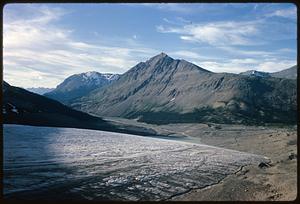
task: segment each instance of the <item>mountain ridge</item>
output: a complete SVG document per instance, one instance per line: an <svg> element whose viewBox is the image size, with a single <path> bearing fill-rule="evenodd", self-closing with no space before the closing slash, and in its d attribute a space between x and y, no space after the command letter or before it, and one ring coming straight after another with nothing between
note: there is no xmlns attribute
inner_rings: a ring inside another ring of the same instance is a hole
<svg viewBox="0 0 300 204"><path fill-rule="evenodd" d="M89 71L91 72L88 72L77 74L72 75L68 77L54 89L54 90L44 94L46 97L54 99L67 105L73 100L77 98L79 98L87 94L97 88L99 88L105 86L113 81L118 79L119 78L119 74L117 74L101 73L93 71Z"/></svg>
<svg viewBox="0 0 300 204"><path fill-rule="evenodd" d="M277 72L265 72L254 70L250 70L243 72L239 73L242 75L249 76L268 77L280 78L293 79L297 79L297 65L295 65L291 67Z"/></svg>
<svg viewBox="0 0 300 204"><path fill-rule="evenodd" d="M184 60L176 60L163 53L162 53L151 58L145 62L140 62L125 73L116 81L101 89L95 89L87 95L74 101L71 105L73 108L101 116L111 116L133 118L140 118L141 121L152 121L146 116L163 113L162 117L170 118L172 114L179 115L190 114L189 117L201 122L212 121L239 123L247 122L283 122L289 118L284 119L273 111L290 116L290 120L294 120L294 112L296 109L296 82L285 79L279 79L271 77L267 79L227 73L213 73L198 66ZM284 101L286 96L288 100L288 107ZM287 90L282 90L283 87L290 88ZM203 110L208 115L202 114ZM218 117L223 118L218 121Z"/></svg>
<svg viewBox="0 0 300 204"><path fill-rule="evenodd" d="M116 122L110 122L83 112L71 109L71 108L57 101L38 94L33 93L21 88L10 85L4 81L2 83L3 96L2 107L3 124L10 124L31 125L36 126L59 127L64 127L88 129L100 130L139 135L157 135L157 132L149 128L138 127L131 125L126 125Z"/></svg>
<svg viewBox="0 0 300 204"><path fill-rule="evenodd" d="M77 127L89 127L93 126L88 122L96 122L100 125L97 127L102 127L105 129L106 124L101 118L97 118L89 115L85 113L74 110L52 99L47 98L38 94L30 92L24 89L10 85L4 81L3 81L2 85L3 89L3 107L2 107L4 122L7 123L21 124L44 125L48 126Z"/></svg>
<svg viewBox="0 0 300 204"><path fill-rule="evenodd" d="M276 72L271 73L272 78L273 77L282 78L293 79L297 79L297 71L298 67L299 66L295 65L291 67L287 69L286 69Z"/></svg>
<svg viewBox="0 0 300 204"><path fill-rule="evenodd" d="M31 92L36 93L40 95L42 95L49 92L54 90L54 88L37 87L32 87L30 88L26 88L26 90Z"/></svg>

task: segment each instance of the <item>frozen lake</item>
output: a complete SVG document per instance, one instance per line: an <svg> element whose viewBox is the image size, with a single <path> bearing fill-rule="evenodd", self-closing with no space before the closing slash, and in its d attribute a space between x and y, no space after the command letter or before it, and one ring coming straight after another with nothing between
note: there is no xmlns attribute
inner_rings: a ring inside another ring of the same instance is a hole
<svg viewBox="0 0 300 204"><path fill-rule="evenodd" d="M49 200L63 199L114 200L163 200L188 191L193 188L199 188L216 183L226 176L235 172L243 165L253 163L257 164L267 159L261 156L209 146L178 141L137 136L125 134L100 131L66 128L56 128L15 125L4 125L4 196L8 198L42 199Z"/></svg>

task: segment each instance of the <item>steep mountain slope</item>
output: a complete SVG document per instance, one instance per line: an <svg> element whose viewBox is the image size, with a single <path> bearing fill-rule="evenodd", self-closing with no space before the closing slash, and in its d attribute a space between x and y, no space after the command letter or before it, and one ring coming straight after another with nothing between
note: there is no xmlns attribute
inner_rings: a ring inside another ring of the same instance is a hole
<svg viewBox="0 0 300 204"><path fill-rule="evenodd" d="M49 88L39 87L35 88L33 87L31 88L27 88L26 90L37 94L42 95L49 92L54 90L54 88Z"/></svg>
<svg viewBox="0 0 300 204"><path fill-rule="evenodd" d="M27 91L24 89L12 86L5 82L3 82L3 106L2 108L4 123L12 123L19 124L36 125L55 126L68 127L72 127L89 128L93 127L101 129L107 129L109 126L105 121L100 118L92 116L82 112L74 110L56 101L34 93Z"/></svg>
<svg viewBox="0 0 300 204"><path fill-rule="evenodd" d="M119 78L119 74L103 74L96 72L89 72L85 73L77 74L71 76L67 78L52 91L43 95L47 97L51 98L68 105L69 104L75 99L83 96L86 95L93 90L104 86Z"/></svg>
<svg viewBox="0 0 300 204"><path fill-rule="evenodd" d="M77 109L102 116L119 116L129 118L137 118L141 121L156 123L185 122L208 122L231 123L252 123L275 122L295 122L296 118L296 80L281 79L273 78L249 77L237 74L217 73L213 73L184 60L175 60L163 53L162 53L146 61L138 64L121 76L118 80L102 89L96 89L86 96L75 101L71 106Z"/></svg>
<svg viewBox="0 0 300 204"><path fill-rule="evenodd" d="M272 77L281 78L293 79L297 79L297 65L296 65L292 67L288 69L287 69L277 72L271 73L271 75Z"/></svg>
<svg viewBox="0 0 300 204"><path fill-rule="evenodd" d="M153 135L158 134L154 130L147 128L121 124L116 122L109 122L82 112L74 110L56 101L40 95L27 91L24 89L12 86L3 81L2 86L3 93L2 106L3 119L2 123L41 126L67 127L82 128L101 130L140 135Z"/></svg>
<svg viewBox="0 0 300 204"><path fill-rule="evenodd" d="M119 80L113 83L102 90L98 89L92 92L86 97L81 98L84 103L81 102L72 104L75 108L77 103L81 109L88 111L88 108L97 109L97 113L103 113L106 115L114 116L119 115L124 116L126 115L135 109L146 110L155 106L160 106L157 103L163 104L175 97L180 86L180 82L174 83L173 77L177 75L179 80L186 82L181 85L183 89L187 83L192 83L198 80L198 73L207 76L211 73L210 72L188 62L183 60L174 60L162 52L161 54L156 56L145 62L141 62L120 77ZM159 96L164 97L166 92L171 91L173 92L161 101L157 100ZM110 104L114 106L112 109L109 108ZM85 103L87 105L86 110L84 107ZM186 81L187 78L191 81ZM175 104L174 102L170 104Z"/></svg>

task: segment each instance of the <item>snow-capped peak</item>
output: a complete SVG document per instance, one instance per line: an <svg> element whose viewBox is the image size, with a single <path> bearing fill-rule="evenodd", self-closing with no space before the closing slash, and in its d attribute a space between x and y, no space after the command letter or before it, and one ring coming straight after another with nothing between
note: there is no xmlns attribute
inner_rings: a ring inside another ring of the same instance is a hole
<svg viewBox="0 0 300 204"><path fill-rule="evenodd" d="M119 78L119 76L118 74L104 73L104 74L96 72L97 71L88 71L90 72L82 73L81 75L86 82L96 84L102 84L104 80L109 82L115 80Z"/></svg>
<svg viewBox="0 0 300 204"><path fill-rule="evenodd" d="M263 78L268 77L270 77L270 73L261 71L253 70L248 70L248 71L240 73L240 74L248 76L263 77Z"/></svg>
<svg viewBox="0 0 300 204"><path fill-rule="evenodd" d="M91 71L89 72L83 73L83 77L86 79L95 79L99 78L101 74L97 72L93 71Z"/></svg>
<svg viewBox="0 0 300 204"><path fill-rule="evenodd" d="M269 77L269 73L259 71L253 70L252 71L251 75L257 76L260 77Z"/></svg>
<svg viewBox="0 0 300 204"><path fill-rule="evenodd" d="M107 79L107 80L112 81L110 80L115 80L120 76L117 74L111 74L105 73L107 74L103 74L101 75Z"/></svg>

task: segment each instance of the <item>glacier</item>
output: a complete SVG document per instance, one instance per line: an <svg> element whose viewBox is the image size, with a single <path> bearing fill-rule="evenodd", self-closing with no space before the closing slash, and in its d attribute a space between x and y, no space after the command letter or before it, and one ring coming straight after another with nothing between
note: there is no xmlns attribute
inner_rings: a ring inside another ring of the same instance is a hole
<svg viewBox="0 0 300 204"><path fill-rule="evenodd" d="M228 175L237 172L242 165L257 164L268 159L262 156L200 144L180 141L101 131L70 128L37 127L31 126L5 124L3 128L4 154L3 168L4 172L4 198L12 198L54 200L69 199L82 200L165 200L193 189L202 188L217 183Z"/></svg>

